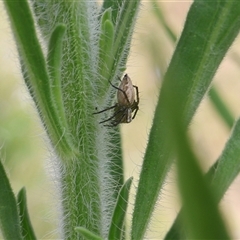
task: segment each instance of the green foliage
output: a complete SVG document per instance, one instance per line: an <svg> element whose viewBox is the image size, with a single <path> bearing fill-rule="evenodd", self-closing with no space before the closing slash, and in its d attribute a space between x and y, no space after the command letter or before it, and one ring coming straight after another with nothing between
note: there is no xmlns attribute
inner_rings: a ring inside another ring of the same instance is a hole
<svg viewBox="0 0 240 240"><path fill-rule="evenodd" d="M124 234L124 222L127 209L129 194L130 189L133 178L131 178L126 181L126 182L122 187L119 192L118 198L116 204L113 214L110 228L109 232L108 239L113 239L120 240Z"/></svg>
<svg viewBox="0 0 240 240"><path fill-rule="evenodd" d="M197 163L196 158L190 148L190 144L188 142L184 128L181 124L182 122L180 117L181 113L180 109L176 108L177 105L175 101L177 99L172 100L169 95L165 95L166 99L168 98L168 102L173 103L171 108L165 110L166 116L165 120L169 122L170 131L177 154L178 158L177 157L178 183L184 206L183 211L183 222L186 227L187 239L230 239L227 233L217 208L214 196L211 193L209 185L204 181L203 176ZM175 90L175 96L177 96L177 90Z"/></svg>
<svg viewBox="0 0 240 240"><path fill-rule="evenodd" d="M0 195L0 226L3 236L6 240L17 239L23 239L21 233L20 221L18 213L17 205L15 197L13 193L8 179L4 169L1 160L0 162L0 190L1 188Z"/></svg>
<svg viewBox="0 0 240 240"><path fill-rule="evenodd" d="M76 226L75 231L80 233L85 239L90 240L103 240L102 238L93 233L82 227L77 227Z"/></svg>
<svg viewBox="0 0 240 240"><path fill-rule="evenodd" d="M47 132L56 156L61 189L62 219L63 239L125 239L125 218L132 177L124 183L120 132L118 128L107 128L99 124L100 116L95 118L92 113L103 106L109 106L116 93L108 82L116 83L125 69L131 41L140 2L139 0L129 1L104 1L100 10L95 1L61 1L31 0L32 11L27 0L10 1L4 0L5 6L8 13L16 43L25 82L37 108L38 112ZM190 8L183 31L165 75L155 113L138 185L131 227L131 239L138 240L144 237L160 192L174 158L176 158L179 187L183 203L183 208L180 215L166 237L180 239L184 236L191 238L229 238L223 222L217 208L217 204L239 171L238 148L240 124L238 120L221 156L205 178L200 170L186 134L186 130L203 98L208 91L213 77L218 67L239 31L240 25L240 4L238 0L206 2L196 0ZM19 209L2 165L0 193L4 194L0 199L0 221L3 234L6 239L36 239L27 211L26 194L24 188L19 192L18 199ZM216 91L213 88L210 92L213 102L230 127L233 125L233 118ZM156 14L171 40L175 42L176 38L155 1ZM179 226L184 226L185 232L181 232ZM37 33L41 34L42 44ZM49 46L45 55L45 46Z"/></svg>
<svg viewBox="0 0 240 240"><path fill-rule="evenodd" d="M92 1L79 1L75 2L57 1L44 1L40 0L32 1L32 11L28 2L24 0L15 2L4 1L8 13L17 45L22 69L26 84L37 107L39 113L57 157L57 161L61 190L61 201L63 212L63 227L64 238L71 239L81 238L74 228L78 226L84 226L89 231L106 238L108 234L112 216L119 191L123 184L123 171L119 129L117 128L109 130L98 124L99 119L92 115L96 107L109 104L115 91L110 85L109 81L114 82L118 81L117 76L121 76L125 66L130 47L131 38L138 9L139 1L118 1L118 5L104 3L102 10L98 9L97 3ZM43 39L41 44L37 35L36 24ZM45 56L43 49L47 44L48 50Z"/></svg>
<svg viewBox="0 0 240 240"><path fill-rule="evenodd" d="M225 122L230 128L233 126L234 120L229 110L221 98L217 90L213 87L211 87L209 91L210 101L211 99L212 103L215 107L220 116L222 116L222 117ZM161 10L158 6L154 0L153 2L153 6L154 12L159 22L164 28L164 29L170 40L174 43L176 43L177 39L176 35L168 25Z"/></svg>
<svg viewBox="0 0 240 240"><path fill-rule="evenodd" d="M171 128L175 129L174 124L169 126L167 125L169 119L165 117L166 109L176 110L179 115L180 127L185 131L202 99L209 87L212 79L220 63L229 47L238 33L239 29L239 10L233 2L221 1L207 3L200 1L195 1L192 5L189 11L184 28L169 66L165 75L164 80L155 114L147 148L140 176L139 186L138 186L132 225L132 239L142 239L149 223L154 206L165 179L173 160L173 144L175 135L171 136ZM190 172L191 169L184 165ZM224 21L223 16L226 18Z"/></svg>
<svg viewBox="0 0 240 240"><path fill-rule="evenodd" d="M30 219L28 212L27 205L26 192L25 188L22 188L19 192L17 198L18 206L19 210L19 214L21 225L22 235L24 240L33 240L37 239L34 232Z"/></svg>
<svg viewBox="0 0 240 240"><path fill-rule="evenodd" d="M240 143L239 145L240 137L240 120L238 120L232 130L232 134L226 144L221 156L217 159L216 163L212 166L208 172L205 177L214 193L214 198L218 203L224 195L230 185L234 180L237 176L240 170L240 163L239 159ZM181 217L183 212L181 210L174 223L164 239L180 239L185 233L181 224Z"/></svg>

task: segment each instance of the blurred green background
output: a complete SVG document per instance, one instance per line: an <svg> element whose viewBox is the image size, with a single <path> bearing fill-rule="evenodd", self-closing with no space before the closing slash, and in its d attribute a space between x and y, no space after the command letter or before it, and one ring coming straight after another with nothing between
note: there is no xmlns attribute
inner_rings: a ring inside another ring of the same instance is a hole
<svg viewBox="0 0 240 240"><path fill-rule="evenodd" d="M0 2L0 151L0 155L9 176L15 194L24 186L26 186L30 216L37 235L39 239L55 239L59 238L57 230L59 224L58 219L57 185L52 160L53 156L47 144L47 139L24 83L20 71L16 50L7 18L2 2ZM131 124L122 125L123 142L126 179L133 175L136 186L142 160L147 142L149 132L163 74L170 60L174 47L153 12L151 2L143 1L132 43L132 48L127 67L127 72L132 79L133 83L139 87L140 93L140 110L136 118ZM203 171L206 171L219 156L229 135L230 130L217 113L206 95L192 122L189 131L192 145L199 158ZM232 114L237 118L240 114L240 37L234 43L221 65L214 79L214 85L221 95ZM173 166L167 180L158 205L154 214L147 238L152 239L161 239L169 228L179 209L179 199L176 187L176 179ZM237 178L232 185L221 202L221 207L231 234L232 238L240 238L239 224L240 220L240 178ZM176 34L180 36L191 1L184 2L160 1L158 2L170 26ZM133 188L131 204L133 203L134 191Z"/></svg>

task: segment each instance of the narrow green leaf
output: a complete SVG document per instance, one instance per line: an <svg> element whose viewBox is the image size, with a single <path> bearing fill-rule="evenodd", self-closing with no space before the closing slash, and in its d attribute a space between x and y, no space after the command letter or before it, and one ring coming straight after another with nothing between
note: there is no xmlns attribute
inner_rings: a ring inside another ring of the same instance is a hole
<svg viewBox="0 0 240 240"><path fill-rule="evenodd" d="M175 93L176 99L171 102L169 95L164 99L168 100L168 110L169 112L165 120L169 122L169 132L172 132L173 143L175 141L177 153L177 162L178 182L184 208L183 207L184 226L187 231L187 235L188 239L230 239L227 233L223 222L217 209L217 205L209 187L204 180L203 176L197 163L195 156L191 150L185 132L184 134L185 128L181 124L182 122L179 116L181 111L177 105L177 90L170 90L169 92ZM169 105L172 104L172 107Z"/></svg>
<svg viewBox="0 0 240 240"><path fill-rule="evenodd" d="M233 126L234 122L234 118L224 102L216 89L217 88L211 87L209 91L209 95L211 102L212 103L219 114L225 122L230 129Z"/></svg>
<svg viewBox="0 0 240 240"><path fill-rule="evenodd" d="M50 78L52 82L52 86L58 86L60 89L55 95L58 96L57 100L60 94L61 96L61 66L62 50L62 46L64 34L66 30L66 29L65 25L57 25L53 32L52 33L49 43L47 60L49 71Z"/></svg>
<svg viewBox="0 0 240 240"><path fill-rule="evenodd" d="M219 202L230 185L240 172L240 119L238 119L232 131L232 134L227 143L221 155L217 161L218 165L213 167L214 173L212 179L212 184L213 188L216 193L216 197Z"/></svg>
<svg viewBox="0 0 240 240"><path fill-rule="evenodd" d="M136 0L132 1L124 1L119 10L119 16L116 23L115 28L113 53L114 59L114 64L112 65L112 69L110 69L112 76L113 80L117 81L117 77L122 71L125 67L130 47L131 39L133 31L134 26L136 21L138 10L139 10L140 0ZM114 74L114 72L118 74L116 77Z"/></svg>
<svg viewBox="0 0 240 240"><path fill-rule="evenodd" d="M106 9L111 8L112 10L112 20L114 24L115 24L120 11L122 5L124 1L125 0L104 0L102 7L102 11L103 13Z"/></svg>
<svg viewBox="0 0 240 240"><path fill-rule="evenodd" d="M17 199L21 226L22 235L24 240L33 240L37 239L34 232L30 219L28 212L27 205L26 190L27 189L23 188L19 191Z"/></svg>
<svg viewBox="0 0 240 240"><path fill-rule="evenodd" d="M23 0L9 1L5 0L4 2L11 22L14 35L16 40L23 71L26 83L39 111L43 121L48 129L49 134L57 148L62 150L60 154L73 156L75 148L73 144L67 136L65 126L62 126L58 116L55 104L52 97L50 79L47 70L43 53L36 34L33 17L27 0Z"/></svg>
<svg viewBox="0 0 240 240"><path fill-rule="evenodd" d="M1 160L0 162L0 228L3 236L5 240L22 239L20 223L17 206L16 200L11 188L10 183L5 172Z"/></svg>
<svg viewBox="0 0 240 240"><path fill-rule="evenodd" d="M175 43L177 40L176 34L175 34L169 26L169 25L166 20L164 14L162 12L161 8L159 7L159 3L154 0L152 2L153 11L157 18L159 22L164 28L165 31L173 43Z"/></svg>
<svg viewBox="0 0 240 240"><path fill-rule="evenodd" d="M217 111L219 115L220 115L227 125L227 126L231 128L233 126L234 122L234 118L224 102L220 96L218 92L214 86L212 86L209 91L208 93L210 97L210 100ZM157 18L160 23L164 28L165 32L166 32L170 39L173 43L176 43L177 39L176 35L169 26L159 6L156 1L153 1L152 3L154 12Z"/></svg>
<svg viewBox="0 0 240 240"><path fill-rule="evenodd" d="M114 60L113 50L114 38L114 28L111 17L111 11L112 10L108 9L103 13L103 15L101 19L101 30L99 40L99 57L98 62L99 75L101 78L101 87L99 95L101 96L102 94L106 92L106 89L108 85L109 87L109 83L107 80L111 79L111 73L110 68L111 70Z"/></svg>
<svg viewBox="0 0 240 240"><path fill-rule="evenodd" d="M236 177L239 173L240 169L240 160L239 156L240 152L240 120L238 120L233 130L232 134L225 147L221 155L214 165L211 168L206 175L206 180L210 183L211 181L211 192L214 193L214 199L216 203L219 202L222 197L232 182ZM209 216L206 215L211 214L210 218L214 217L214 215L211 211L213 209L208 209L206 203L206 199L202 199L203 206L198 208L204 210L203 214L208 218L200 221L203 223L195 223L200 226L198 236L193 237L191 238L212 239L226 239L226 237L222 231L222 227L216 226L217 220L212 219L209 224ZM173 225L168 233L164 239L183 239L186 233L186 227L183 228L181 221L183 215L187 208L189 208L189 203L185 203L183 208L178 215ZM197 181L195 178L196 174L190 166L183 163L179 163L186 173L183 173L185 180L189 181L190 178L193 186ZM194 207L197 206L197 201L203 197L201 189L199 186L195 186L196 193L189 194L188 199L192 199L192 204ZM191 223L197 220L196 217L191 216ZM211 227L213 223L215 227L215 237L210 235L214 233L214 228ZM178 134L179 137L181 142L183 141L183 137ZM207 231L208 235L206 236L200 235ZM183 146L179 146L179 148L183 149ZM197 227L191 227L191 229L195 229ZM209 230L204 231L204 227ZM191 213L194 211L189 209ZM217 238L217 233L219 235Z"/></svg>
<svg viewBox="0 0 240 240"><path fill-rule="evenodd" d="M177 89L172 89L170 84L166 84L162 96L165 101L165 108L163 112L163 119L166 123L165 127L167 129L177 155L177 162L178 184L184 207L182 215L184 222L184 227L187 234L187 238L192 239L230 239L227 233L223 222L217 208L217 203L211 192L209 185L207 185L205 180L197 163L197 160L192 151L186 135L186 131L185 124L183 120L184 117L181 113L181 108L178 106L181 95ZM173 93L174 98L170 97Z"/></svg>
<svg viewBox="0 0 240 240"><path fill-rule="evenodd" d="M172 145L168 132L165 128L165 123L163 117L164 108L167 106L162 96L165 88L178 90L180 95L179 98L178 107L182 110L181 115L185 127L189 124L200 102L204 96L219 65L229 47L239 32L240 22L240 2L236 0L234 1L219 1L210 2L195 1L192 5L189 11L184 28L168 69L166 73L164 82L161 91L155 114L144 161L143 164L139 184L137 191L135 207L133 214L132 235L132 239L139 240L143 238L162 185L172 163ZM173 99L175 96L170 93Z"/></svg>
<svg viewBox="0 0 240 240"><path fill-rule="evenodd" d="M76 226L75 231L79 233L87 240L103 240L103 238L102 238L86 229L87 228L81 227L77 227Z"/></svg>
<svg viewBox="0 0 240 240"><path fill-rule="evenodd" d="M236 123L233 129L230 137L226 144L224 149L214 165L211 167L206 175L206 179L211 183L212 190L215 194L216 201L220 201L223 196L230 185L240 172L240 157L239 159L240 153L240 118ZM172 226L166 235L164 239L181 239L185 233L182 230L180 222L182 213L182 211L180 211Z"/></svg>
<svg viewBox="0 0 240 240"><path fill-rule="evenodd" d="M61 71L61 70L63 42L63 39L66 28L65 25L60 25L56 26L56 27L52 33L50 39L49 43L47 60L48 66L48 71L50 76L51 86L51 93L52 97L57 109L58 116L64 128L68 130L67 125L62 95Z"/></svg>
<svg viewBox="0 0 240 240"><path fill-rule="evenodd" d="M118 240L122 239L122 235L124 231L124 220L126 213L127 210L129 193L131 185L133 179L131 176L122 187L120 190L117 201L114 211L113 215L109 232L108 239L111 239Z"/></svg>
<svg viewBox="0 0 240 240"><path fill-rule="evenodd" d="M112 8L110 7L106 9L105 10L102 14L101 19L101 27L103 25L106 20L108 20L112 22Z"/></svg>

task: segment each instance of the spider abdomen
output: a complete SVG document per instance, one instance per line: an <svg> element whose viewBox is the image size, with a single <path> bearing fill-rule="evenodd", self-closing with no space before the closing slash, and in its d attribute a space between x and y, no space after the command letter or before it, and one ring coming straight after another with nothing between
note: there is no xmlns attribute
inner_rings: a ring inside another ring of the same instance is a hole
<svg viewBox="0 0 240 240"><path fill-rule="evenodd" d="M135 93L134 88L132 82L130 78L126 73L123 78L119 87L122 91L118 90L117 95L118 104L124 106L128 106L132 105L135 99Z"/></svg>

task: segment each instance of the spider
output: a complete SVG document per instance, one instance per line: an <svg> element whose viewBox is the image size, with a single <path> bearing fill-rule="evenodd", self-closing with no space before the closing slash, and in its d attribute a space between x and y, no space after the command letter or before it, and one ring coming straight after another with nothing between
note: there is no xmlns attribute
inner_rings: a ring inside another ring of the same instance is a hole
<svg viewBox="0 0 240 240"><path fill-rule="evenodd" d="M139 109L139 94L138 87L132 84L132 82L130 78L127 74L125 74L122 80L119 78L121 82L119 86L119 87L114 86L110 81L111 86L118 90L117 93L117 103L113 106L107 108L98 112L93 113L96 114L102 113L109 110L114 109L114 112L112 116L107 119L100 122L100 123L104 123L110 121L110 124L105 126L116 126L121 123L130 123L135 117ZM135 98L135 92L136 90L136 101ZM134 90L135 87L135 91Z"/></svg>

